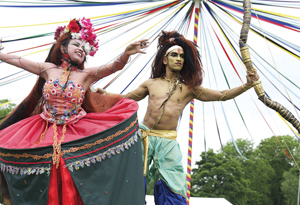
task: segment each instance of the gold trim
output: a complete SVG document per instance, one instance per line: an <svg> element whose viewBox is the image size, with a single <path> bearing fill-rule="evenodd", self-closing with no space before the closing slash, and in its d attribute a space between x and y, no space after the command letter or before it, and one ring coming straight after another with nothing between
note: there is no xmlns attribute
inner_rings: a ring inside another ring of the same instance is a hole
<svg viewBox="0 0 300 205"><path fill-rule="evenodd" d="M196 94L194 90L191 91L194 93L194 94L196 98L197 99L198 99L200 95L204 92L204 89L202 89L200 93L199 92L198 97Z"/></svg>
<svg viewBox="0 0 300 205"><path fill-rule="evenodd" d="M137 96L139 95L132 93L134 92L130 92L127 94L131 94L138 98L143 98L141 96Z"/></svg>
<svg viewBox="0 0 300 205"><path fill-rule="evenodd" d="M7 157L14 157L18 159L21 158L30 158L30 157L36 160L45 159L53 156L51 155L53 154L48 153L43 155L34 155L26 153L21 154L17 154L5 153L0 152L0 156Z"/></svg>
<svg viewBox="0 0 300 205"><path fill-rule="evenodd" d="M205 95L210 102L210 99L207 94L207 88L205 88L204 91Z"/></svg>
<svg viewBox="0 0 300 205"><path fill-rule="evenodd" d="M80 147L71 147L70 149L62 151L60 156L62 156L67 153L75 152L79 150L86 149L88 149L95 145L100 144L105 141L109 141L113 139L115 137L125 132L129 131L130 128L133 127L136 122L137 122L138 118L134 121L127 127L123 130L122 131L118 131L114 134L109 136L104 139L97 140L93 143L87 144ZM49 158L53 156L53 154L49 153L47 153L43 155L34 155L26 153L20 154L16 154L6 153L0 152L0 156L7 157L14 157L18 159L21 158L30 158L30 157L36 160L44 159Z"/></svg>
<svg viewBox="0 0 300 205"><path fill-rule="evenodd" d="M219 100L220 101L224 99L222 98L225 98L229 92L230 92L234 89L229 89L231 90L227 90L224 94L222 91L221 93L223 93L223 94ZM230 98L229 97L229 99L230 99Z"/></svg>
<svg viewBox="0 0 300 205"><path fill-rule="evenodd" d="M41 143L44 139L44 137L48 128L48 119L47 122L44 132L41 134L40 138L41 139L33 144L35 145Z"/></svg>
<svg viewBox="0 0 300 205"><path fill-rule="evenodd" d="M124 130L120 131L120 130L116 132L116 133L112 135L107 137L108 138L96 140L94 143L87 144L80 147L71 147L70 149L62 151L62 156L67 153L75 152L79 150L86 149L92 148L91 147L102 143L103 142L112 140L114 137L118 136L123 133L128 132L131 127L133 127L136 122L137 122L138 118L136 118L136 120L131 123L130 126L126 127Z"/></svg>

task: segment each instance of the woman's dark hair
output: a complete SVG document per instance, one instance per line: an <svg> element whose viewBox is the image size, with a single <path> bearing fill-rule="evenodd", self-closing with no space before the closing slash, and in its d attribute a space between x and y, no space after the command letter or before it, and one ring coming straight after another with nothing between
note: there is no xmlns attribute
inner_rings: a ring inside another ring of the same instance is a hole
<svg viewBox="0 0 300 205"><path fill-rule="evenodd" d="M171 47L175 45L178 45L182 47L184 51L184 64L182 69L180 72L180 77L183 82L188 85L189 88L192 89L196 86L201 85L202 83L204 70L203 70L199 52L198 53L197 47L194 43L186 39L180 34L176 31L172 31L168 32L164 31L159 35L158 42L158 51L154 60L152 64L152 69L151 78L163 78L166 73L166 66L163 62L165 55L166 51Z"/></svg>

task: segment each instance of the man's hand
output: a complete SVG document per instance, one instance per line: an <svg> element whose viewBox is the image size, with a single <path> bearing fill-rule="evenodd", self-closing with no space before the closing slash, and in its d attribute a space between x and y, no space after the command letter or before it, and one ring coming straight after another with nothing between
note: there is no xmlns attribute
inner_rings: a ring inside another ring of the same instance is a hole
<svg viewBox="0 0 300 205"><path fill-rule="evenodd" d="M145 54L147 53L141 50L142 49L147 48L149 46L149 42L148 39L143 39L138 41L137 41L133 43L132 43L126 47L125 52L125 54L130 55L136 54L137 53L141 53Z"/></svg>
<svg viewBox="0 0 300 205"><path fill-rule="evenodd" d="M94 91L97 93L102 94L106 94L106 91L105 90L101 88L98 88Z"/></svg>
<svg viewBox="0 0 300 205"><path fill-rule="evenodd" d="M246 76L247 80L246 86L247 85L248 86L252 86L254 82L259 80L259 76L258 76L257 72L248 72Z"/></svg>

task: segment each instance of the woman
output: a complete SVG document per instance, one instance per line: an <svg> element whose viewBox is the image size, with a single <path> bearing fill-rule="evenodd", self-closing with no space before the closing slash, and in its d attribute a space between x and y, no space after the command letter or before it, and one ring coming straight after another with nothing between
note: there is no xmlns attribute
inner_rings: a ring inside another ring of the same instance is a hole
<svg viewBox="0 0 300 205"><path fill-rule="evenodd" d="M92 98L100 98L91 93L90 86L95 81L123 68L130 55L137 53L145 53L141 49L147 47L148 41L144 39L128 45L123 54L110 64L98 67L83 68L86 55L94 56L98 49L98 42L89 19L83 18L81 19L73 19L66 27L59 27L55 33L56 42L52 47L45 63L37 63L12 55L0 53L0 60L24 69L40 76L32 91L27 97L3 122L0 126L0 157L3 193L6 197L10 197L12 204L65 204L69 205L82 204L124 204L124 199L130 204L140 204L144 202L142 166L140 162L140 143L134 143L139 140L137 133L137 104L130 100L117 98L108 101L105 106L94 106Z"/></svg>

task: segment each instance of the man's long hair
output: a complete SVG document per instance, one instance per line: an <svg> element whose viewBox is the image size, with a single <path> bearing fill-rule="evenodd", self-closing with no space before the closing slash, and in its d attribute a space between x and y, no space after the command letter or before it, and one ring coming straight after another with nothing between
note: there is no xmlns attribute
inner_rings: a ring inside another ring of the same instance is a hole
<svg viewBox="0 0 300 205"><path fill-rule="evenodd" d="M175 45L178 45L182 47L184 51L184 64L182 70L180 71L180 75L181 81L185 83L192 90L194 87L202 84L203 76L204 71L203 70L199 52L198 53L197 47L194 43L186 39L180 34L176 31L172 31L168 32L163 30L158 39L158 51L156 55L155 59L152 64L152 69L151 78L163 78L166 74L166 66L163 62L166 51L171 47Z"/></svg>

